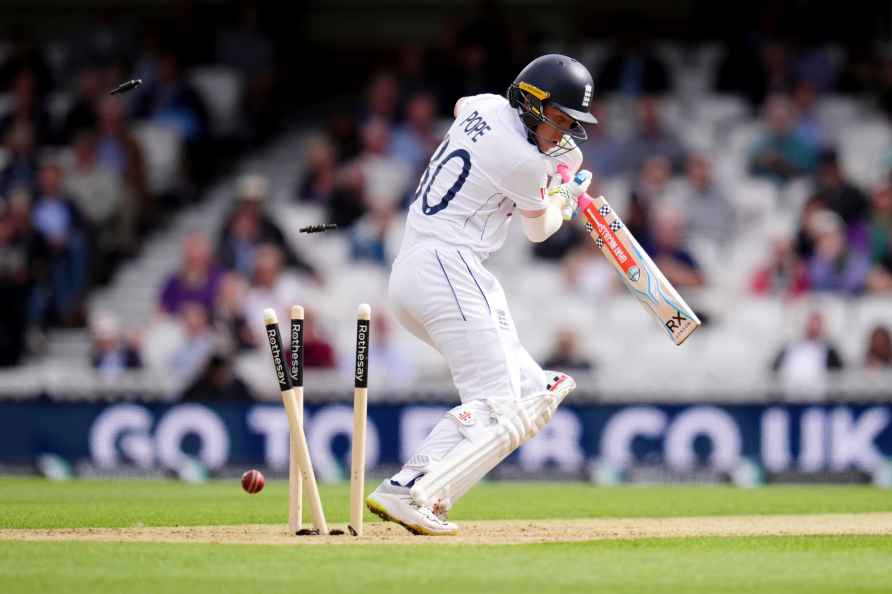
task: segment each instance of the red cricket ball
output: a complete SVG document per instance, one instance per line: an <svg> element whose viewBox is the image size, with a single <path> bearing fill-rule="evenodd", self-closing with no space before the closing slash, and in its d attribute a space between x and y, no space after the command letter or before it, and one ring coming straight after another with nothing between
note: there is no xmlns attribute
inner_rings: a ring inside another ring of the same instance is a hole
<svg viewBox="0 0 892 594"><path fill-rule="evenodd" d="M241 483L242 487L247 493L252 494L258 493L263 489L265 482L263 474L259 471L255 469L251 469L244 473L241 478Z"/></svg>

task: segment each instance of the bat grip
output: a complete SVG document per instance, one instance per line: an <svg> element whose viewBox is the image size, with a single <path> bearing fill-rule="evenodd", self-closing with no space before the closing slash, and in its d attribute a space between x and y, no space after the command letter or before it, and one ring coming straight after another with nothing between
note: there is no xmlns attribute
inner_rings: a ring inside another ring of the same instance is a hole
<svg viewBox="0 0 892 594"><path fill-rule="evenodd" d="M563 183L566 183L570 181L572 177L568 166L563 163L559 163L556 168L558 173L561 177ZM583 193L578 198L578 209L583 212L590 206L593 200L587 193Z"/></svg>

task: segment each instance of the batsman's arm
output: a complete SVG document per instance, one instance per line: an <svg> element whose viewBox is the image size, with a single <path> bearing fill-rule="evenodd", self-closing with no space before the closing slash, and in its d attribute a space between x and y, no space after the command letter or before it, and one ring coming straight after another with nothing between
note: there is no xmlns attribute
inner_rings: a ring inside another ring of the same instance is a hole
<svg viewBox="0 0 892 594"><path fill-rule="evenodd" d="M545 209L536 211L526 210L520 209L524 233L531 242L538 243L544 241L558 230L563 222L561 204L555 200L549 200Z"/></svg>
<svg viewBox="0 0 892 594"><path fill-rule="evenodd" d="M574 178L548 190L542 189L541 193L546 206L544 210L533 211L521 209L523 227L525 234L530 241L538 243L543 241L556 232L561 226L563 222L572 219L577 207L577 199L585 193L591 182L592 177L589 171L581 170Z"/></svg>

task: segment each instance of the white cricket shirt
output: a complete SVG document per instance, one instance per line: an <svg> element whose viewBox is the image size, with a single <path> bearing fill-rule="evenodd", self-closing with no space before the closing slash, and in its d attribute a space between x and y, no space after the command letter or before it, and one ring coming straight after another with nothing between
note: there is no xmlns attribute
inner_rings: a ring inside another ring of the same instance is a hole
<svg viewBox="0 0 892 594"><path fill-rule="evenodd" d="M445 244L471 250L482 260L504 245L514 209L541 210L545 208L544 194L559 162L566 163L574 173L582 164L582 155L578 147L559 157L545 156L527 140L527 132L516 109L512 108L505 97L492 94L482 94L460 100L456 118L433 155L416 189L416 198L410 207L401 251L406 251L420 243Z"/></svg>

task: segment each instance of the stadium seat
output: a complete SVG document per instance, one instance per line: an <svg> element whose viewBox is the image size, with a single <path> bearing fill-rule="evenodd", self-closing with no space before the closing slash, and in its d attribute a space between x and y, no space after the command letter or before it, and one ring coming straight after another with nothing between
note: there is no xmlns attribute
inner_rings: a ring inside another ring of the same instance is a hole
<svg viewBox="0 0 892 594"><path fill-rule="evenodd" d="M763 179L750 177L738 181L730 190L730 196L738 212L747 222L760 224L772 216L777 211L778 193L777 187L773 182Z"/></svg>
<svg viewBox="0 0 892 594"><path fill-rule="evenodd" d="M848 127L856 123L861 116L862 110L855 98L839 95L832 95L817 99L816 114L818 119L825 128L829 139L834 142L838 140L842 132Z"/></svg>
<svg viewBox="0 0 892 594"><path fill-rule="evenodd" d="M785 214L798 220L800 214L804 205L814 192L814 183L809 178L799 178L791 181L784 185L780 190L778 202L779 209Z"/></svg>
<svg viewBox="0 0 892 594"><path fill-rule="evenodd" d="M234 132L238 124L239 106L243 84L238 72L231 68L223 66L206 67L194 68L189 74L189 80L193 84L210 111L213 131L217 136L225 136Z"/></svg>
<svg viewBox="0 0 892 594"><path fill-rule="evenodd" d="M695 120L699 123L708 123L715 126L726 127L732 124L740 122L748 115L749 110L746 104L740 97L729 95L706 95L698 98L692 109Z"/></svg>
<svg viewBox="0 0 892 594"><path fill-rule="evenodd" d="M162 194L174 190L179 180L180 167L182 148L182 139L175 129L146 122L142 122L134 128L134 133L143 150L147 165L149 186L152 192Z"/></svg>
<svg viewBox="0 0 892 594"><path fill-rule="evenodd" d="M844 129L840 136L841 161L844 170L854 183L863 187L870 188L880 181L887 174L889 154L892 149L892 128L885 119L877 119L852 125Z"/></svg>

